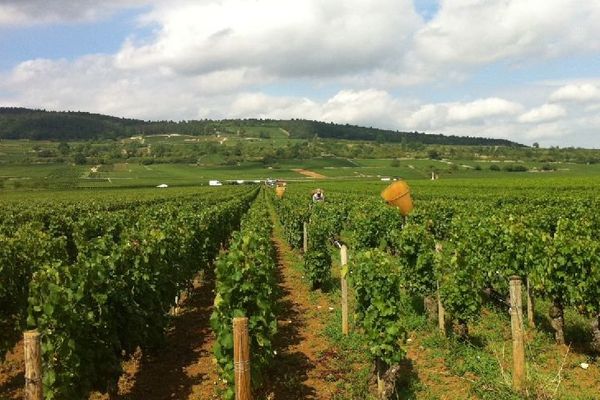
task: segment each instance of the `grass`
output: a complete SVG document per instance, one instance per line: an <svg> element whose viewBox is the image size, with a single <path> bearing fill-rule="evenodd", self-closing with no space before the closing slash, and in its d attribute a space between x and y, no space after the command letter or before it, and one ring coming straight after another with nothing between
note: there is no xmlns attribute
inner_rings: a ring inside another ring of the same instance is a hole
<svg viewBox="0 0 600 400"><path fill-rule="evenodd" d="M504 400L525 398L536 399L594 399L598 391L594 387L594 372L587 373L587 379L579 367L579 363L590 358L584 353L577 352L574 345L568 350L555 345L549 332L543 330L529 332L526 347L527 373L528 377L526 393L522 395L514 392L511 387L512 351L512 343L510 333L510 322L506 313L501 310L486 309L480 320L470 326L470 340L465 342L457 339L451 335L447 338L439 335L433 327L420 333L420 345L426 349L426 354L432 359L442 359L445 367L453 375L467 379L470 383L470 392L477 398L483 399ZM572 321L567 323L571 330L577 332L587 322L577 318L569 312L566 317L573 317ZM562 381L556 380L560 370ZM575 337L574 339L587 340Z"/></svg>
<svg viewBox="0 0 600 400"><path fill-rule="evenodd" d="M433 190L468 185L475 190L485 191L491 187L509 187L514 192L521 191L525 196L530 188L558 186L586 190L595 185L600 174L600 165L568 164L553 164L558 170L546 173L489 171L490 162L479 162L455 160L451 163L439 160L417 159L398 159L398 166L392 167L392 159L349 159L338 157L319 157L303 160L282 160L268 167L257 161L247 161L231 166L217 165L224 162L222 155L212 154L201 157L200 164L159 164L143 165L134 162L100 166L97 172L92 172L93 165L74 165L62 163L37 164L29 162L14 165L14 158L19 152L33 152L33 148L57 147L55 142L1 141L0 146L0 190L27 189L40 189L90 187L152 187L162 183L172 186L206 185L210 179L227 180L254 180L270 178L312 182L312 179L298 173L293 169L306 169L323 175L329 180L356 180L376 182L385 185L380 179L386 177L399 177L408 181L417 194L422 189ZM185 136L170 137L160 136L147 139L156 142L181 142L187 140ZM432 182L430 178L432 168L437 171L440 179ZM526 162L527 167L541 167L542 163ZM227 143L247 139L231 138ZM481 170L470 168L480 164ZM283 134L278 128L268 128Z"/></svg>
<svg viewBox="0 0 600 400"><path fill-rule="evenodd" d="M512 388L512 343L508 311L492 307L486 308L478 321L470 325L470 341L462 341L450 334L447 338L440 335L435 324L429 322L423 313L422 300L403 296L402 303L403 314L400 321L408 333L410 340L404 343L409 355L404 379L398 384L398 398L407 399L470 398L497 400L544 399L582 400L597 398L598 371L599 363L590 357L583 343L589 343L589 321L570 308L565 313L567 339L574 343L569 349L557 346L553 341L552 334L542 322L546 317L548 304L544 301L537 302L539 329L528 333L526 345L527 373L528 379L525 393L516 393ZM344 336L341 332L341 314L338 309L328 322L324 333L340 352L340 362L353 366L346 382L340 382L348 396L343 398L373 399L372 367L368 355L368 345L357 327L352 322L350 335ZM334 266L332 272L332 282L338 282L339 261L337 251L333 251ZM340 293L335 284L327 295L332 303L339 302ZM579 364L585 361L595 366L587 372L580 368ZM414 365L412 359L417 360Z"/></svg>

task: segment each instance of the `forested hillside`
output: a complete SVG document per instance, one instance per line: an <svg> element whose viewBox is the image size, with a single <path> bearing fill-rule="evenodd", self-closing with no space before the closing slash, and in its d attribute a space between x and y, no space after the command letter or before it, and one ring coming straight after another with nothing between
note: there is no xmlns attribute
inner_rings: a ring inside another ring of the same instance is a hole
<svg viewBox="0 0 600 400"><path fill-rule="evenodd" d="M256 134L256 127L280 128L289 134L290 138L312 138L316 136L321 138L359 140L384 142L456 145L506 146L524 147L519 144L508 140L471 137L447 136L439 134L428 134L416 132L401 132L374 128L297 119L287 120L238 119L226 120L154 121L121 118L84 112L60 112L19 108L0 108L0 139L65 140L112 139L140 135L167 134L208 135L220 132Z"/></svg>

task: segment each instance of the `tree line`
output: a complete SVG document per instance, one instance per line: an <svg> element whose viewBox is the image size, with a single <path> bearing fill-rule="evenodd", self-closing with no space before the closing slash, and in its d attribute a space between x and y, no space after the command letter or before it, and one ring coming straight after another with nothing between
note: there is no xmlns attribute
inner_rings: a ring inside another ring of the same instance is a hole
<svg viewBox="0 0 600 400"><path fill-rule="evenodd" d="M436 134L428 134L417 132L404 132L352 125L299 119L283 120L259 119L243 119L171 121L147 121L136 119L123 118L84 112L72 112L36 110L24 108L0 108L0 139L60 140L91 140L114 139L139 135L180 134L197 136L224 133L238 133L250 127L273 127L283 129L290 133L290 138L309 139L316 137L327 139L338 139L368 141L383 143L412 143L450 145L468 145L525 147L509 140Z"/></svg>

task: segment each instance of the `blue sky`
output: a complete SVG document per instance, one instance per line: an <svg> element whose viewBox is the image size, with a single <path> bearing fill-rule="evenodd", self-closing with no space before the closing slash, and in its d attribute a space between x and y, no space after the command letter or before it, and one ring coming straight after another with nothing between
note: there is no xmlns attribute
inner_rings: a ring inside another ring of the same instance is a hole
<svg viewBox="0 0 600 400"><path fill-rule="evenodd" d="M600 147L600 23L600 3L571 0L330 0L257 0L251 3L244 0L108 0L101 2L90 0L0 0L0 105L79 110L146 119L177 119L240 117L283 118L307 118L411 131L506 138L527 144Z"/></svg>
<svg viewBox="0 0 600 400"><path fill-rule="evenodd" d="M414 0L414 6L416 10L421 16L424 20L428 21L432 19L438 11L439 5L438 0Z"/></svg>
<svg viewBox="0 0 600 400"><path fill-rule="evenodd" d="M3 56L0 60L0 69L9 69L21 62L38 58L58 59L62 58L73 60L83 55L102 53L109 54L117 52L128 37L134 36L141 40L150 37L152 32L151 28L140 26L135 19L143 12L144 8L135 7L130 9L120 10L99 20L89 21L70 21L63 23L45 23L29 25L11 26L0 26L0 52Z"/></svg>

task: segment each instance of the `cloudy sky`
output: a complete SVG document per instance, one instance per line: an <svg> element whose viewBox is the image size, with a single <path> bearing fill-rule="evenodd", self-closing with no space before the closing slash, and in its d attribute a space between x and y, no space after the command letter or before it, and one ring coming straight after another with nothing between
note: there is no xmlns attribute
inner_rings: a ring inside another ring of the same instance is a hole
<svg viewBox="0 0 600 400"><path fill-rule="evenodd" d="M305 118L411 131L506 138L530 145L600 147L600 0L100 0L0 0L0 105L43 108L51 110L79 110L146 119L257 118Z"/></svg>

